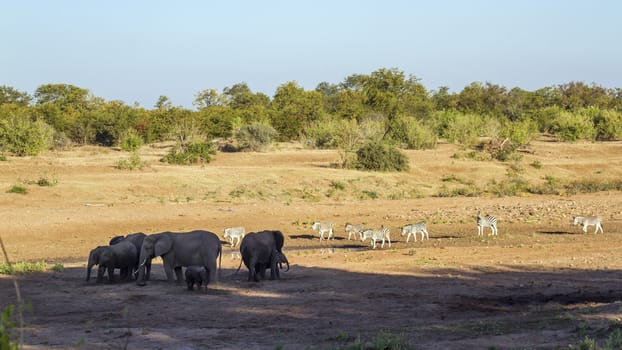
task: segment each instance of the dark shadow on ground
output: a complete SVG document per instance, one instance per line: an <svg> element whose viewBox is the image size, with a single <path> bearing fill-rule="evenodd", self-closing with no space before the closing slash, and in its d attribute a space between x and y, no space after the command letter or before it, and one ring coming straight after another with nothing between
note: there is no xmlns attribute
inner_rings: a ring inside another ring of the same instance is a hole
<svg viewBox="0 0 622 350"><path fill-rule="evenodd" d="M294 264L295 256L290 256L291 271L281 271L281 279L247 283L247 271L243 265L239 273L233 268L221 269L218 284L210 284L207 291L188 291L185 284L168 284L160 264L154 263L151 280L143 288L132 282L114 284L85 282L85 268L68 268L63 272L37 273L17 276L23 297L31 307L23 314L26 324L24 345L31 347L73 348L78 344L90 349L101 349L127 346L132 349L163 348L244 348L271 349L277 347L322 349L342 347L357 337L369 342L380 330L387 330L408 340L418 348L480 348L483 343L486 347L515 348L564 348L588 336L597 340L611 324L606 321L605 315L618 313L622 292L619 282L622 271L612 270L545 269L508 266L462 269L427 267L421 276L351 272L337 268L305 267ZM0 279L0 299L2 308L16 301L12 279L3 275Z"/></svg>

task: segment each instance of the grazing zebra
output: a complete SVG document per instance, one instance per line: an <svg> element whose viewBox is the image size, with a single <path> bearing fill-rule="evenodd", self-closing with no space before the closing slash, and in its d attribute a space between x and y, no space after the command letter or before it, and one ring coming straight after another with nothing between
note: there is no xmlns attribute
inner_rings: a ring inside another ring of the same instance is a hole
<svg viewBox="0 0 622 350"><path fill-rule="evenodd" d="M496 217L491 215L481 216L479 211L478 210L477 219L478 237L480 236L484 237L484 231L485 227L490 227L491 229L491 235L498 235L497 225L497 221Z"/></svg>
<svg viewBox="0 0 622 350"><path fill-rule="evenodd" d="M587 230L588 226L595 226L595 234L597 233L600 228L601 233L603 233L602 222L601 218L598 216L589 216L585 217L581 216L575 216L573 219L573 224L576 225L581 224L584 233L587 233Z"/></svg>
<svg viewBox="0 0 622 350"><path fill-rule="evenodd" d="M333 228L334 224L331 222L313 222L312 227L311 225L312 230L317 231L319 234L320 241L324 240L324 233L327 232L327 240L333 239L334 241L334 235Z"/></svg>
<svg viewBox="0 0 622 350"><path fill-rule="evenodd" d="M360 239L364 228L362 224L357 224L355 225L348 223L345 224L345 230L347 234L348 232L348 240L351 240L351 236L353 235L356 237L357 233L359 235L359 239Z"/></svg>
<svg viewBox="0 0 622 350"><path fill-rule="evenodd" d="M237 237L237 244L239 244L244 237L245 235L245 231L244 227L230 227L224 229L224 235L223 233L224 238L229 240L231 247L235 247L234 241Z"/></svg>
<svg viewBox="0 0 622 350"><path fill-rule="evenodd" d="M376 249L376 241L382 240L381 248L383 248L386 240L388 240L389 246L391 248L390 231L388 227L381 226L379 229L372 230L372 229L365 230L361 235L361 241L365 241L368 238L370 238L372 243L373 249Z"/></svg>
<svg viewBox="0 0 622 350"><path fill-rule="evenodd" d="M406 234L408 234L406 242L408 242L411 235L415 236L414 237L414 241L416 242L417 233L421 231L421 239L423 242L424 238L429 240L429 235L427 229L426 224L424 221L414 224L409 224L402 227L402 230L401 235L403 236Z"/></svg>

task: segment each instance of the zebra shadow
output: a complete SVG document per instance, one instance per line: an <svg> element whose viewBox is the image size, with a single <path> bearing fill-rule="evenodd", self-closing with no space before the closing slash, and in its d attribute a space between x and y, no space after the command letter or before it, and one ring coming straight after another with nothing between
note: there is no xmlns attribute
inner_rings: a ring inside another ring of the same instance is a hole
<svg viewBox="0 0 622 350"><path fill-rule="evenodd" d="M572 235L576 234L576 232L564 231L537 231L537 233L551 235Z"/></svg>
<svg viewBox="0 0 622 350"><path fill-rule="evenodd" d="M292 239L311 239L318 238L314 235L308 234L303 234L299 235L293 235L289 237Z"/></svg>

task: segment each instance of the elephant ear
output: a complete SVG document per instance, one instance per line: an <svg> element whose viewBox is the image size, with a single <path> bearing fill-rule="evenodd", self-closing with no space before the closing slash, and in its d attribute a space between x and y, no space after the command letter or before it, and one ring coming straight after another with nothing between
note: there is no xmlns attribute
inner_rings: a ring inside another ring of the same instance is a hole
<svg viewBox="0 0 622 350"><path fill-rule="evenodd" d="M167 253L171 250L173 245L171 237L167 235L161 235L156 241L154 247L154 255L157 256L161 256Z"/></svg>
<svg viewBox="0 0 622 350"><path fill-rule="evenodd" d="M284 244L284 237L282 232L277 230L275 231L273 231L274 239L276 244L276 248L278 252L282 252L282 248Z"/></svg>

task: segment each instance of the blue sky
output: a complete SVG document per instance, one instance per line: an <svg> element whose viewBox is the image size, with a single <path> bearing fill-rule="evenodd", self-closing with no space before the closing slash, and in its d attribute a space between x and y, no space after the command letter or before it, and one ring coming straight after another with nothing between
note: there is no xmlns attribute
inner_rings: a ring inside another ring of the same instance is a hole
<svg viewBox="0 0 622 350"><path fill-rule="evenodd" d="M368 74L380 68L397 68L418 78L430 91L446 85L456 93L473 81L490 82L511 88L517 86L528 90L575 81L598 84L607 87L622 87L622 1L499 0L383 1L350 0L280 1L70 1L0 0L0 83L32 94L39 85L50 83L70 83L88 89L96 96L152 108L160 94L168 96L173 104L191 108L196 92L210 88L218 90L246 81L251 90L273 96L279 85L293 80L309 91L322 82L338 83L351 74Z"/></svg>

